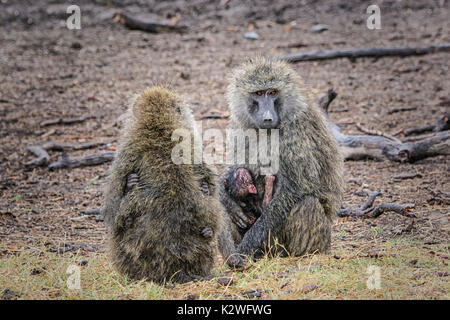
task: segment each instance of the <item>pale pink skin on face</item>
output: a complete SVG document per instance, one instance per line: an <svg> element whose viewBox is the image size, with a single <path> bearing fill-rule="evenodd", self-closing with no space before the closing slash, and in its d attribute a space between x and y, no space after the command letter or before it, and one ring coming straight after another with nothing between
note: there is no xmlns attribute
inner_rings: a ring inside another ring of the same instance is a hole
<svg viewBox="0 0 450 320"><path fill-rule="evenodd" d="M250 174L245 168L240 168L235 171L234 176L239 186L241 186L239 189L239 196L245 196L248 194L257 194L257 189L253 182L252 178ZM275 175L265 175L265 191L263 199L262 206L265 207L269 204L272 199L273 191L273 186L275 179Z"/></svg>
<svg viewBox="0 0 450 320"><path fill-rule="evenodd" d="M234 177L239 187L239 196L245 196L248 194L257 194L257 189L253 182L252 178L250 174L247 170L243 168L238 168L234 173Z"/></svg>

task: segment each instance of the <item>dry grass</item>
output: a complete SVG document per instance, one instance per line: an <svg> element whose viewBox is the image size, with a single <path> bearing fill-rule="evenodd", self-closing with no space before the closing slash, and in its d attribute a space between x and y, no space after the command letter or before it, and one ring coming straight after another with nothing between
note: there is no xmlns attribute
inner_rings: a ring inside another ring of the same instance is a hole
<svg viewBox="0 0 450 320"><path fill-rule="evenodd" d="M126 276L119 275L112 268L105 254L92 254L85 256L79 254L63 255L36 250L29 250L14 254L7 254L0 258L0 288L3 293L1 298L38 299L184 299L188 298L209 299L247 299L257 293L255 298L268 299L449 299L448 266L448 245L429 245L405 239L388 241L377 246L378 257L367 257L367 252L344 249L339 249L330 255L313 255L300 258L265 258L252 263L252 267L244 272L231 273L220 264L214 272L215 276L212 280L178 284L158 285L150 282L129 280ZM70 265L78 265L81 271L81 289L70 290L67 285L68 276L67 269ZM367 270L369 266L380 267L380 289L369 289L366 284L369 277ZM227 286L219 283L218 278L228 276L233 277L233 283ZM81 265L81 260L86 260L87 264Z"/></svg>

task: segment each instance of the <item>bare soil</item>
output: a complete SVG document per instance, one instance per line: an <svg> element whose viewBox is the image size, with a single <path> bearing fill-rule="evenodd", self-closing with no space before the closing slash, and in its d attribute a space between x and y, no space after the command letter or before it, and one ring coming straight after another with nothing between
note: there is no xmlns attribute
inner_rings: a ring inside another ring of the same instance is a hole
<svg viewBox="0 0 450 320"><path fill-rule="evenodd" d="M382 30L369 30L366 25L368 1L207 1L203 0L158 2L154 1L78 1L82 17L82 30L68 30L65 25L67 4L56 1L1 1L0 10L0 245L12 251L45 246L53 250L68 244L83 245L86 251L104 252L106 241L104 224L92 217L78 219L84 210L97 208L101 205L103 183L109 165L51 171L45 167L28 170L24 164L33 158L26 147L57 141L79 144L101 140L110 144L95 149L69 152L70 157L115 149L122 124L118 118L126 111L129 98L151 84L168 84L184 97L197 117L214 111L224 114L228 112L224 95L230 70L249 56L260 53L275 57L301 50L382 46L421 46L450 42L449 1L380 1ZM293 68L305 78L315 93L320 94L333 86L339 95L330 109L331 120L342 124L344 133L358 133L355 121L392 135L402 129L435 123L449 108L449 85L450 61L448 52L411 57L363 58L353 61L342 59L294 64ZM343 206L360 206L366 199L353 193L366 188L383 193L374 203L386 202L415 203L415 220L389 212L375 219L336 219L333 235L333 248L346 247L371 248L388 239L405 237L427 243L449 243L448 207L450 158L441 156L422 160L413 164L402 164L385 161L352 161L345 164L345 179L359 179L364 185L348 183ZM185 34L170 33L151 34L140 31L131 31L111 20L117 8L135 15L161 21L177 20L190 28ZM82 123L42 127L40 123L45 120L89 116ZM203 127L226 128L227 119L204 120ZM398 181L393 176L411 171L421 174L413 179ZM319 33L309 31L311 25L328 24L329 30ZM259 34L259 40L244 39L244 33L251 29ZM50 151L51 161L61 159L61 152ZM304 43L304 48L285 48L289 43ZM400 107L413 108L409 111L389 112Z"/></svg>

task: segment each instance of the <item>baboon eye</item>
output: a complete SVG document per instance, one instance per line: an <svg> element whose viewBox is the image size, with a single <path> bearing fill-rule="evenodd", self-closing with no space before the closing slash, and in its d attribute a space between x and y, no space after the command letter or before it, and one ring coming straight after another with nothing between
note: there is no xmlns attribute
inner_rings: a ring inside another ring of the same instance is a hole
<svg viewBox="0 0 450 320"><path fill-rule="evenodd" d="M262 90L258 91L255 93L259 96L262 96L264 93L264 91Z"/></svg>
<svg viewBox="0 0 450 320"><path fill-rule="evenodd" d="M268 94L273 96L277 94L277 90L273 89L269 91Z"/></svg>

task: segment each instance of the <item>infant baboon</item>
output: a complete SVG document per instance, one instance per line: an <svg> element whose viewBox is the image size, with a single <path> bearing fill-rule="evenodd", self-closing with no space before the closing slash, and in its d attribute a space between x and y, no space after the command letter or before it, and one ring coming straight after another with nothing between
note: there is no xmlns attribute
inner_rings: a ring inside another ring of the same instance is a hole
<svg viewBox="0 0 450 320"><path fill-rule="evenodd" d="M270 60L261 56L248 61L236 69L232 75L227 94L231 115L229 129L279 129L279 170L275 172L277 180L270 203L262 210L262 214L245 234L237 249L239 254L260 257L269 246L275 251L279 248L281 254L302 255L306 253L325 252L330 248L331 234L331 222L340 205L343 189L342 169L343 163L337 144L330 132L324 116L301 78L284 62ZM222 184L219 184L221 201L234 224L244 228L248 227L248 218L242 213L242 209L230 196ZM259 196L262 197L262 188L265 183L260 164L240 164L231 167L224 173L225 177L237 167L244 167L252 173ZM276 238L280 247L273 246Z"/></svg>
<svg viewBox="0 0 450 320"><path fill-rule="evenodd" d="M273 185L276 178L272 175L267 175L265 178L265 190L263 199L258 198L258 191L255 185L250 171L241 167L229 172L223 179L223 184L226 192L228 193L232 200L236 202L242 210L243 214L248 218L248 223L244 229L236 225L232 225L232 230L233 240L237 243L239 243L244 235L260 216L262 211L262 208L267 206L270 202L272 197Z"/></svg>
<svg viewBox="0 0 450 320"><path fill-rule="evenodd" d="M170 139L174 130L182 128L190 130L194 133L194 120L191 112L175 94L162 87L153 87L145 90L136 100L130 109L130 117L111 169L102 210L110 235L110 250L113 264L121 272L135 279L145 278L160 283L166 281L185 282L201 277L208 277L214 264L217 251L217 240L222 228L222 208L216 196L215 173L206 165L175 164L171 157L172 148L179 142Z"/></svg>

